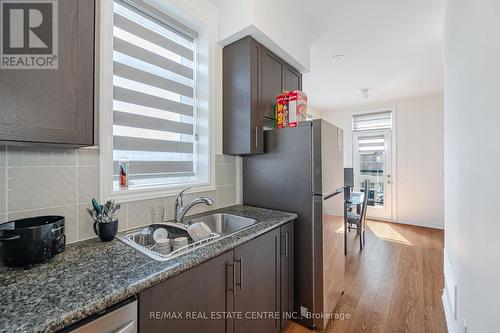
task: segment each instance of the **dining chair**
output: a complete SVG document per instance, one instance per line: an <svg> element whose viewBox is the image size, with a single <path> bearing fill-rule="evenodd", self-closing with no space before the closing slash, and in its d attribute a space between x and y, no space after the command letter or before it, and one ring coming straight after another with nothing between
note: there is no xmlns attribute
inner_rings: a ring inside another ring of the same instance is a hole
<svg viewBox="0 0 500 333"><path fill-rule="evenodd" d="M362 250L365 243L366 216L367 210L368 197L368 193L369 181L365 179L364 186L364 196L361 209L360 214L354 213L350 211L346 211L347 217L347 223L349 230L353 227L351 226L354 225L356 230L360 237L360 250Z"/></svg>

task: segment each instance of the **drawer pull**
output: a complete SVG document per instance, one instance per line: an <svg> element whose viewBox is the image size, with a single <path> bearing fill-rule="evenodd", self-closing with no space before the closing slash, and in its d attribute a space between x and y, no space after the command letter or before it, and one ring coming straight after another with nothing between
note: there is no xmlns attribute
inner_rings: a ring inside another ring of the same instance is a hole
<svg viewBox="0 0 500 333"><path fill-rule="evenodd" d="M242 260L241 258L234 260L236 261L234 262L239 264L239 282L236 283L240 290L242 290L243 283L242 282L242 275L243 265Z"/></svg>
<svg viewBox="0 0 500 333"><path fill-rule="evenodd" d="M236 274L234 262L232 263L234 264L228 264L226 265L226 269L231 268L232 270L232 288L228 288L228 290L234 293L236 289Z"/></svg>

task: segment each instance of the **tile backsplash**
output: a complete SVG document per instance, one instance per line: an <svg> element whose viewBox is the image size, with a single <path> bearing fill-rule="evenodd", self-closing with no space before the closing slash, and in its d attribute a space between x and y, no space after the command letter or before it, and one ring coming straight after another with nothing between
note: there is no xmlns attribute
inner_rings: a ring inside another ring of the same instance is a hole
<svg viewBox="0 0 500 333"><path fill-rule="evenodd" d="M15 147L0 145L0 222L27 217L52 214L65 216L66 234L68 243L95 237L92 228L92 222L86 210L90 205L92 197L99 199L99 150L94 148L71 150ZM237 157L223 155L216 155L216 190L212 191L185 195L186 202L197 196L206 195L215 201L214 206L209 207L198 205L191 210L190 214L198 213L207 210L236 204L241 197L237 184L240 176ZM168 219L173 219L175 196L139 201L123 204L118 216L120 231L159 221L164 210Z"/></svg>

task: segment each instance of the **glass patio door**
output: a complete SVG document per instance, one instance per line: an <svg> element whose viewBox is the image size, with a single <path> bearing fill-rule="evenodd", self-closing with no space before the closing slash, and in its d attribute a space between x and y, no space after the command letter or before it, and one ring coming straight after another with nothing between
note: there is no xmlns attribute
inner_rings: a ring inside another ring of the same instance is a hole
<svg viewBox="0 0 500 333"><path fill-rule="evenodd" d="M392 220L392 162L392 141L391 130L382 130L355 132L353 134L353 164L354 172L355 190L359 190L363 188L365 179L369 180L367 217L379 219Z"/></svg>

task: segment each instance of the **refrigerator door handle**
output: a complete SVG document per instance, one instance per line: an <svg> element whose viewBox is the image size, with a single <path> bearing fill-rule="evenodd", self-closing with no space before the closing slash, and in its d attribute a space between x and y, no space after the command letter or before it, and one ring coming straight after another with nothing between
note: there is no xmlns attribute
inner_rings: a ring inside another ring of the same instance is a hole
<svg viewBox="0 0 500 333"><path fill-rule="evenodd" d="M258 126L256 126L255 129L255 146L257 149L258 145Z"/></svg>
<svg viewBox="0 0 500 333"><path fill-rule="evenodd" d="M344 192L343 188L338 188L340 189L336 189L335 191L328 194L324 195L324 200L327 200L335 196Z"/></svg>

